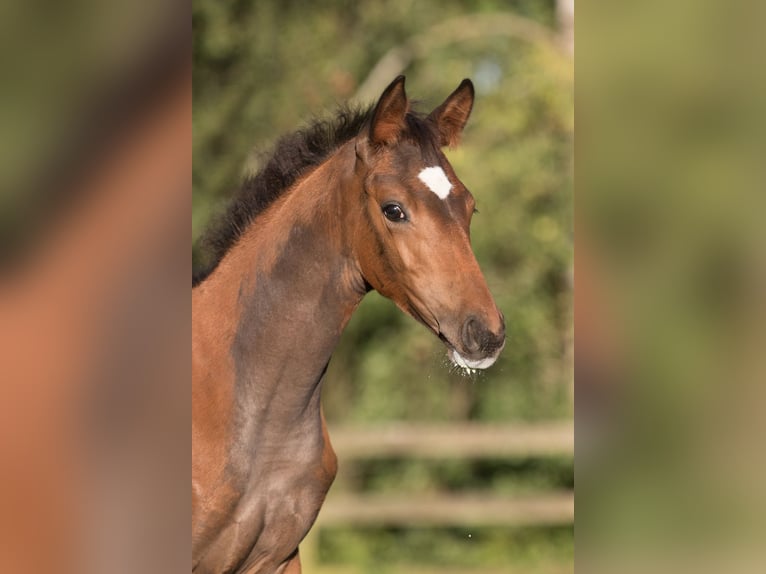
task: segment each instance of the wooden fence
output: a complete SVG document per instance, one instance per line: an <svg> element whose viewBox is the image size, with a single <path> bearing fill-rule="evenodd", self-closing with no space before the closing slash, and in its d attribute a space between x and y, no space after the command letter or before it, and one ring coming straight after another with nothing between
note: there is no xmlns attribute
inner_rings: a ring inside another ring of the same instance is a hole
<svg viewBox="0 0 766 574"><path fill-rule="evenodd" d="M457 527L480 526L518 526L571 524L574 519L574 495L572 491L547 491L524 496L511 497L486 494L434 495L400 495L356 493L333 487L315 525L301 547L304 574L363 574L356 569L323 564L318 559L319 536L322 529L341 526L393 526L404 527L427 526ZM338 427L329 429L333 445L341 464L336 487L345 482L344 477L358 461L391 457L411 459L444 460L514 459L530 457L574 456L574 431L572 421L549 423L501 425L422 425L398 424L382 427ZM407 572L423 574L432 571L414 567Z"/></svg>

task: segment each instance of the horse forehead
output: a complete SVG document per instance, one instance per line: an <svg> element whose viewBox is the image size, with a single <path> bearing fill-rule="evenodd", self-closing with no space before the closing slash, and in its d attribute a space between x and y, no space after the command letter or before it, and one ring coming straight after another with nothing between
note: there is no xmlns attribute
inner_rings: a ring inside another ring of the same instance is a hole
<svg viewBox="0 0 766 574"><path fill-rule="evenodd" d="M462 184L447 159L440 153L425 153L423 149L413 145L401 145L397 152L390 155L388 160L380 164L379 174L383 180L394 176L403 183L407 181L419 183L416 187L430 192L443 201L454 198L461 197Z"/></svg>
<svg viewBox="0 0 766 574"><path fill-rule="evenodd" d="M449 179L443 168L439 165L423 167L418 174L418 179L431 191L444 201L448 197L453 188L453 184Z"/></svg>

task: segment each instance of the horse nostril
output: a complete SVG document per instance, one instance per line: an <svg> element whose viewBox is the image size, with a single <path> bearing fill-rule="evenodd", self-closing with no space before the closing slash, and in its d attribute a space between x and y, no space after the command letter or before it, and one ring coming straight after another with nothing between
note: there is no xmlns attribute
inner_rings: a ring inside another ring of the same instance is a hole
<svg viewBox="0 0 766 574"><path fill-rule="evenodd" d="M496 335L496 337L500 342L504 341L505 337L506 330L505 325L504 316L501 312L499 316L500 320L500 326L498 331Z"/></svg>
<svg viewBox="0 0 766 574"><path fill-rule="evenodd" d="M504 320L501 315L499 326L496 326L497 332L493 332L489 327L475 317L470 317L464 324L461 330L461 338L464 346L464 350L469 353L476 353L481 352L487 354L493 353L504 345L505 337L505 327Z"/></svg>
<svg viewBox="0 0 766 574"><path fill-rule="evenodd" d="M478 320L472 316L464 323L461 335L462 341L466 351L471 352L475 352L479 351L482 345L483 334L485 331Z"/></svg>

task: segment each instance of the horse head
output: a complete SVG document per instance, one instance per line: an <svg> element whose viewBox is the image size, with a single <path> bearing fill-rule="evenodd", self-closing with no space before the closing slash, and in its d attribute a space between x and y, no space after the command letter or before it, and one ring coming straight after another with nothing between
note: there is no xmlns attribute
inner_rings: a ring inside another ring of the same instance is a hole
<svg viewBox="0 0 766 574"><path fill-rule="evenodd" d="M475 210L475 199L457 176L441 148L456 145L472 110L475 89L469 79L464 80L450 96L426 117L412 113L404 87L404 77L400 76L386 88L376 105L367 126L355 139L356 161L355 171L359 182L359 211L362 215L354 233L356 259L365 282L430 329L444 342L453 363L465 369L485 369L495 362L505 343L504 319L491 294L470 245L470 223Z"/></svg>

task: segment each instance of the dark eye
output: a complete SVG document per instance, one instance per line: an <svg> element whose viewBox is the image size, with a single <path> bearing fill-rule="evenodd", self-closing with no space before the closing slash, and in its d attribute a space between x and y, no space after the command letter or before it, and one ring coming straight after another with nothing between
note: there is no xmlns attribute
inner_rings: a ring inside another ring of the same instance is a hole
<svg viewBox="0 0 766 574"><path fill-rule="evenodd" d="M383 206L382 210L386 218L393 222L399 222L406 221L407 217L402 208L398 204L394 203L390 203Z"/></svg>

